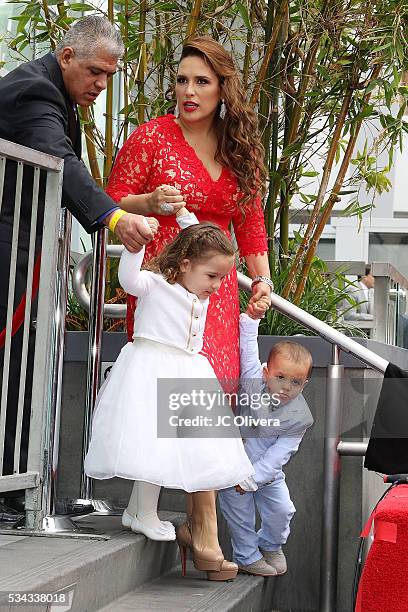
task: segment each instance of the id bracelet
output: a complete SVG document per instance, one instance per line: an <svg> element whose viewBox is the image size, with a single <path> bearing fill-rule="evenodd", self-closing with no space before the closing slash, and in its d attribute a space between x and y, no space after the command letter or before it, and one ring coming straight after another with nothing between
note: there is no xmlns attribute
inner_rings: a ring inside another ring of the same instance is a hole
<svg viewBox="0 0 408 612"><path fill-rule="evenodd" d="M111 217L108 224L109 229L113 234L114 232L117 224L121 217L128 213L120 208L119 210L115 211Z"/></svg>

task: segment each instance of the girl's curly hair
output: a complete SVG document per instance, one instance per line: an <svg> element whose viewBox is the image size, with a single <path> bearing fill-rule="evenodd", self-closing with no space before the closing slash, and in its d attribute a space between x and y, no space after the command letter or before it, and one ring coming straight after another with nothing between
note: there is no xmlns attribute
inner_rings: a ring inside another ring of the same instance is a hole
<svg viewBox="0 0 408 612"><path fill-rule="evenodd" d="M258 193L264 196L267 173L264 162L264 150L260 140L258 120L255 113L247 102L239 74L234 64L233 57L217 42L208 36L202 36L189 39L184 45L180 61L189 56L199 56L209 65L219 78L221 90L221 95L226 107L226 114L224 119L220 119L217 111L218 145L216 158L221 164L230 168L236 177L243 196L239 203L243 211Z"/></svg>
<svg viewBox="0 0 408 612"><path fill-rule="evenodd" d="M145 269L161 274L171 284L175 283L180 273L180 265L183 260L188 259L192 261L204 260L215 254L219 254L229 256L233 256L235 252L231 242L220 228L215 224L208 222L202 222L183 229L174 240L165 246L161 253L146 264Z"/></svg>

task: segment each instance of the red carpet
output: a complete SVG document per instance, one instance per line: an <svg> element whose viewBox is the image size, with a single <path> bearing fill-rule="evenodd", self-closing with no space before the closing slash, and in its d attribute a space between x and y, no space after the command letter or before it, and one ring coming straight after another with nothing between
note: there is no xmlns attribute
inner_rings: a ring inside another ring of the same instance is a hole
<svg viewBox="0 0 408 612"><path fill-rule="evenodd" d="M355 612L408 612L408 485L398 485L388 493L386 497L379 503L374 515L374 539L365 563L360 582Z"/></svg>

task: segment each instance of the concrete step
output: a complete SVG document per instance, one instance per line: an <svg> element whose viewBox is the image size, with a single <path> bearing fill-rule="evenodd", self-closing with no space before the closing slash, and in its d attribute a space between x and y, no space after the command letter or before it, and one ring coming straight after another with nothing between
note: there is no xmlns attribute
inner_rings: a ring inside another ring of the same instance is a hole
<svg viewBox="0 0 408 612"><path fill-rule="evenodd" d="M102 608L98 612L127 612L131 611L142 612L150 611L165 612L253 612L270 611L271 607L264 607L263 601L267 584L273 582L275 578L264 578L239 574L235 580L226 582L208 581L204 572L197 572L189 561L187 576L183 578L181 574L181 567L176 567L156 580L145 584Z"/></svg>
<svg viewBox="0 0 408 612"><path fill-rule="evenodd" d="M47 537L7 534L0 534L0 612L26 610L28 607L10 607L8 593L20 592L51 593L66 592L71 594L71 606L64 609L74 612L93 612L131 591L169 571L177 561L177 546L175 542L154 542L123 528L119 516L96 516L90 515L77 520L83 529L91 528L102 532L111 537L107 540L97 540L85 539L81 536L76 538ZM164 520L170 520L176 523L182 522L184 515L172 512L161 512L160 517ZM48 608L43 604L36 605L30 604L30 612L43 612ZM63 607L52 607L52 610L62 611Z"/></svg>

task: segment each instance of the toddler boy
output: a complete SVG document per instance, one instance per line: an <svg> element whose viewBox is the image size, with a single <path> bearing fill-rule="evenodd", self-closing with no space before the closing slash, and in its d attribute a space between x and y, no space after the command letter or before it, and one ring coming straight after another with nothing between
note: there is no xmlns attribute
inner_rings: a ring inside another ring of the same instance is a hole
<svg viewBox="0 0 408 612"><path fill-rule="evenodd" d="M302 392L311 373L312 359L310 352L300 344L290 341L279 342L270 351L266 365L262 367L259 358L257 339L259 322L268 305L260 300L255 304L250 304L246 312L240 316L241 402L241 415L246 411L242 406L243 398L262 398L262 405L258 409L258 401L249 407L249 415L255 423L267 422L267 426L260 424L241 427L245 448L256 472L252 479L220 492L218 497L221 509L228 523L235 561L242 572L263 576L281 575L287 571L286 559L281 546L286 543L290 532L289 523L295 512L285 480L283 467L297 450L305 432L314 422ZM261 527L257 532L255 526L255 512L257 508L261 521Z"/></svg>

